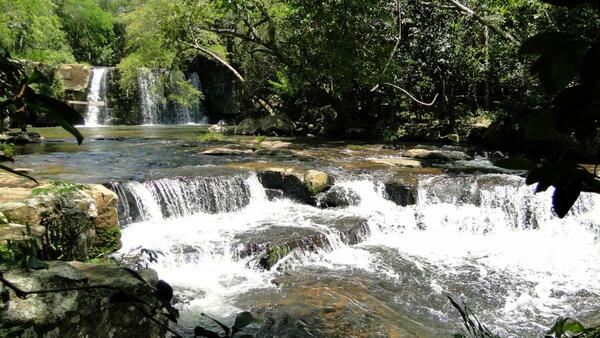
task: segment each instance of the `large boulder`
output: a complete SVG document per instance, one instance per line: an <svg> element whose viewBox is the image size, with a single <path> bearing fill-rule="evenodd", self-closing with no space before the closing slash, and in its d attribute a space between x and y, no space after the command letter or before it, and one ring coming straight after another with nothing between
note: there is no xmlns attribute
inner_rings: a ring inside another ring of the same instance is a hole
<svg viewBox="0 0 600 338"><path fill-rule="evenodd" d="M283 191L284 196L302 203L316 205L315 195L330 189L333 185L333 179L327 173L310 169L306 172L297 171L291 168L281 168L275 167L263 170L257 173L260 183L267 189L275 189Z"/></svg>
<svg viewBox="0 0 600 338"><path fill-rule="evenodd" d="M0 337L59 337L63 338L90 337L164 337L166 331L141 313L139 309L151 314L154 319L166 325L166 320L163 316L154 312L154 308L158 306L158 301L149 285L156 285L158 281L156 273L151 270L138 271L139 276L145 280L147 284L138 279L132 274L116 266L60 262L48 262L48 269L27 271L13 268L4 273L4 278L25 291L88 287L86 289L30 295L24 299L18 297L13 290L4 289L0 302ZM145 302L145 304L137 303L135 307L131 302L117 302L110 300L120 290ZM104 286L97 289L89 288L94 286Z"/></svg>
<svg viewBox="0 0 600 338"><path fill-rule="evenodd" d="M254 135L258 134L261 127L260 126L260 121L257 119L251 118L247 118L240 122L235 129L234 133L238 135Z"/></svg>
<svg viewBox="0 0 600 338"><path fill-rule="evenodd" d="M111 253L120 248L120 232L118 224L117 197L115 193L100 185L92 185L84 188L66 193L59 193L53 192L51 187L47 186L48 192L18 200L13 200L0 203L0 212L13 224L21 224L29 227L37 232L38 227L43 227L48 233L42 242L46 253L50 259L73 260L79 260L83 261Z"/></svg>
<svg viewBox="0 0 600 338"><path fill-rule="evenodd" d="M280 136L285 136L294 134L295 126L293 122L287 115L283 114L278 114L276 115L270 115L263 117L260 121L260 128L263 134L267 135Z"/></svg>

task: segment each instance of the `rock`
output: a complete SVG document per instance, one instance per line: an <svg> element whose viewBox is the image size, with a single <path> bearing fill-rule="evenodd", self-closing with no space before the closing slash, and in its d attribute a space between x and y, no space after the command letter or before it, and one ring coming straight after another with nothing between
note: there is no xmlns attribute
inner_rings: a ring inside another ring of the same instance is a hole
<svg viewBox="0 0 600 338"><path fill-rule="evenodd" d="M281 199L284 198L284 193L282 190L276 189L265 189L265 192L268 199L270 201L277 199Z"/></svg>
<svg viewBox="0 0 600 338"><path fill-rule="evenodd" d="M371 162L396 167L417 168L421 168L422 166L422 162L418 160L407 159L397 158L380 158L378 159L374 159L369 161Z"/></svg>
<svg viewBox="0 0 600 338"><path fill-rule="evenodd" d="M305 184L309 192L313 195L317 194L330 189L333 184L332 180L327 173L320 171L313 170L309 170L307 174L304 177Z"/></svg>
<svg viewBox="0 0 600 338"><path fill-rule="evenodd" d="M203 155L218 156L239 155L253 154L253 150L249 149L236 149L223 147L219 147L217 148L212 148L203 151L199 153Z"/></svg>
<svg viewBox="0 0 600 338"><path fill-rule="evenodd" d="M87 91L88 85L90 78L90 67L85 65L79 64L64 64L60 65L57 71L57 75L62 79L63 85L66 90L77 91L83 92Z"/></svg>
<svg viewBox="0 0 600 338"><path fill-rule="evenodd" d="M92 257L99 257L119 250L122 246L118 215L118 197L116 193L107 188L102 185L88 185L86 190L91 196L95 203L98 216L95 222L95 238L92 245L93 247L90 253Z"/></svg>
<svg viewBox="0 0 600 338"><path fill-rule="evenodd" d="M276 115L270 115L263 117L260 121L260 128L262 132L266 135L281 136L288 136L293 134L295 127L293 122L287 115L283 114Z"/></svg>
<svg viewBox="0 0 600 338"><path fill-rule="evenodd" d="M317 200L317 206L324 208L333 207L346 207L352 205L356 205L360 203L360 197L357 193L350 189L345 187L335 186L326 192L321 193L316 196Z"/></svg>
<svg viewBox="0 0 600 338"><path fill-rule="evenodd" d="M267 189L277 189L283 192L284 196L291 199L304 203L310 204L314 204L314 199L304 183L304 177L296 172L292 169L278 168L271 168L258 172L257 175L262 185Z"/></svg>
<svg viewBox="0 0 600 338"><path fill-rule="evenodd" d="M396 181L390 181L385 183L385 198L393 202L398 205L403 206L413 205L417 203L417 199L418 193L417 187L407 185L404 183Z"/></svg>
<svg viewBox="0 0 600 338"><path fill-rule="evenodd" d="M259 133L261 126L260 127L260 122L258 119L250 118L246 118L240 123L238 125L235 129L234 133L238 135L256 135Z"/></svg>
<svg viewBox="0 0 600 338"><path fill-rule="evenodd" d="M8 299L0 301L0 336L29 337L157 337L162 337L167 333L128 302L112 302L110 297L118 291L104 288L91 290L79 290L33 295L23 299L16 296L12 290L8 292ZM158 307L158 299L152 295L152 289L125 270L116 266L60 262L48 262L48 269L26 271L14 268L7 271L3 276L19 287L27 291L102 285L123 290L125 293L139 298L149 305L137 304L148 313L155 313L149 306ZM137 272L151 285L156 285L158 281L156 273L150 269ZM166 318L161 315L155 315L155 319L166 324Z"/></svg>
<svg viewBox="0 0 600 338"><path fill-rule="evenodd" d="M353 245L358 244L362 242L371 235L367 220L359 217L345 217L336 220L330 227L338 232L343 243L347 245Z"/></svg>
<svg viewBox="0 0 600 338"><path fill-rule="evenodd" d="M263 140L260 144L261 147L271 149L293 148L293 145L291 142L279 141Z"/></svg>
<svg viewBox="0 0 600 338"><path fill-rule="evenodd" d="M4 245L8 244L8 241L14 242L27 240L34 236L40 237L43 236L47 229L42 226L37 225L26 227L28 226L12 223L5 223L0 225L0 245Z"/></svg>
<svg viewBox="0 0 600 338"><path fill-rule="evenodd" d="M209 131L219 133L223 133L227 130L226 129L225 125L216 124L209 127Z"/></svg>
<svg viewBox="0 0 600 338"><path fill-rule="evenodd" d="M77 190L63 194L52 193L52 186L41 187L49 189L48 193L0 203L0 211L11 223L28 225L33 229L40 226L46 229L49 235L43 242L45 252L51 259L72 260L86 260L112 253L120 248L120 231L118 225L117 196L111 191L101 185L91 185L82 190Z"/></svg>
<svg viewBox="0 0 600 338"><path fill-rule="evenodd" d="M444 150L434 150L420 149L414 148L416 149L409 149L403 152L402 156L420 159L433 160L451 161L462 160L468 160L473 159L468 155L460 151Z"/></svg>
<svg viewBox="0 0 600 338"><path fill-rule="evenodd" d="M13 131L9 132L5 132L3 137L3 141L9 143L16 144L20 144L39 143L44 139L39 133L35 132Z"/></svg>
<svg viewBox="0 0 600 338"><path fill-rule="evenodd" d="M330 244L326 235L313 228L272 226L266 229L256 231L252 231L236 234L235 239L238 244L235 249L239 257L258 256L256 262L259 267L266 270L270 270L274 265L293 251L298 250L306 252L314 252L320 249L330 248Z"/></svg>

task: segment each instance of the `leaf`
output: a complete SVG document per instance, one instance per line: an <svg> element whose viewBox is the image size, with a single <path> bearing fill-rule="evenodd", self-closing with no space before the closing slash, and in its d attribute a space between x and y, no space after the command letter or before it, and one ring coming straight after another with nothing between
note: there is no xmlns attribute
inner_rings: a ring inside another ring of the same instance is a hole
<svg viewBox="0 0 600 338"><path fill-rule="evenodd" d="M27 105L36 111L41 112L45 112L51 115L59 125L74 136L77 140L78 144L82 143L84 138L80 132L74 126L74 124L83 122L83 117L75 110L63 102L43 95L35 94L27 94Z"/></svg>
<svg viewBox="0 0 600 338"><path fill-rule="evenodd" d="M199 337L216 338L220 338L219 334L218 334L215 332L208 330L204 329L203 327L197 326L194 329L194 337Z"/></svg>
<svg viewBox="0 0 600 338"><path fill-rule="evenodd" d="M254 323L260 322L260 320L254 317L253 316L250 312L244 311L246 312L239 313L236 318L234 324L232 328L232 330L234 334L248 325Z"/></svg>
<svg viewBox="0 0 600 338"><path fill-rule="evenodd" d="M48 80L37 68L33 70L33 71L29 76L26 83L30 85L31 84L42 83L46 83L49 81Z"/></svg>
<svg viewBox="0 0 600 338"><path fill-rule="evenodd" d="M46 269L48 268L48 264L42 261L41 261L34 257L32 257L27 260L27 267L34 270L41 270Z"/></svg>
<svg viewBox="0 0 600 338"><path fill-rule="evenodd" d="M143 283L149 286L154 290L154 287L151 286L138 272L126 267L122 267L123 271L124 270Z"/></svg>
<svg viewBox="0 0 600 338"><path fill-rule="evenodd" d="M170 303L173 297L173 290L171 286L166 282L162 280L159 280L156 286L156 293L158 298L162 301L167 304L171 304Z"/></svg>
<svg viewBox="0 0 600 338"><path fill-rule="evenodd" d="M567 332L573 334L577 334L582 333L585 331L585 327L579 322L573 319L569 318L567 318L563 324L562 328L564 332Z"/></svg>
<svg viewBox="0 0 600 338"><path fill-rule="evenodd" d="M216 323L222 328L226 335L227 336L229 336L230 331L229 327L228 327L219 321L209 316L204 313L201 313L201 315L205 317L210 319Z"/></svg>
<svg viewBox="0 0 600 338"><path fill-rule="evenodd" d="M521 54L542 55L552 51L556 48L562 44L574 41L576 40L576 36L570 33L556 32L542 32L525 40L520 47L519 52Z"/></svg>
<svg viewBox="0 0 600 338"><path fill-rule="evenodd" d="M596 42L587 52L582 61L581 73L580 75L583 82L586 86L592 86L600 82L600 42Z"/></svg>
<svg viewBox="0 0 600 338"><path fill-rule="evenodd" d="M575 181L570 184L565 184L560 186L556 186L556 188L552 198L553 209L559 218L564 218L567 214L578 198L580 194L582 189L581 184L577 184Z"/></svg>
<svg viewBox="0 0 600 338"><path fill-rule="evenodd" d="M505 159L501 159L494 162L495 166L511 170L531 170L536 168L536 164L533 162L523 158L509 158Z"/></svg>
<svg viewBox="0 0 600 338"><path fill-rule="evenodd" d="M34 178L22 172L6 166L0 164L0 170L3 170L11 173L28 179L36 183L37 184L39 184L39 182Z"/></svg>
<svg viewBox="0 0 600 338"><path fill-rule="evenodd" d="M556 124L555 119L555 113L551 111L545 111L534 116L528 123L525 130L525 137L529 139L536 140L546 140L551 139L557 136Z"/></svg>

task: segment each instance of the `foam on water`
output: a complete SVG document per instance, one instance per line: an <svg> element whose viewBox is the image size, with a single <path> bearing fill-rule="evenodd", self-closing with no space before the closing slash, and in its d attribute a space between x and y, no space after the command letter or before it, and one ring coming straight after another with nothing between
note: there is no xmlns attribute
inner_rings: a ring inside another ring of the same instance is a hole
<svg viewBox="0 0 600 338"><path fill-rule="evenodd" d="M196 179L124 184L127 191L118 195L131 195L144 221L127 226L123 232L123 254L142 246L164 252L166 256L152 266L181 292L192 294L191 307L214 313L234 313L236 296L261 288L272 288L271 279L278 274L277 266L271 271L259 271L249 264L253 257L237 258L234 251L236 234L275 226L316 229L326 235L332 246L315 251L293 253L282 269L293 269L311 265L332 269L358 269L391 281L403 281L407 273L392 262L398 259L408 262L424 275L419 287L427 291L421 299L460 289L466 295L478 295L474 301L482 303L483 317L497 327L507 326L516 332L526 332L536 325L543 328L559 315L572 315L593 311L591 303L600 301L600 247L597 242L600 196L583 194L566 219L559 219L551 213L551 190L536 196L532 187L525 186L522 178L500 175L466 176L462 177L438 176L420 182L416 206L400 207L386 199L383 185L372 179L349 180L337 184L357 193L361 197L360 204L346 208L320 209L283 199L268 201L257 177L253 175L246 178L229 178L211 183L218 189L208 189ZM362 244L346 246L327 225L343 217L358 217L367 219L371 234ZM208 210L190 205L190 197L200 192L220 201L239 201L242 194L248 200L235 208ZM433 303L428 309L432 315L439 316L442 310ZM386 257L381 250L395 252L396 258ZM226 193L220 193L222 187L231 187Z"/></svg>

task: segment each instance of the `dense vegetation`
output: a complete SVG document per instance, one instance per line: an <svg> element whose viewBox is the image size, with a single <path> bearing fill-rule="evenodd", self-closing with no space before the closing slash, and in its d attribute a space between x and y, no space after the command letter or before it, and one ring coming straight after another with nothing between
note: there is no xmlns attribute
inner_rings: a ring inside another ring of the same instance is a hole
<svg viewBox="0 0 600 338"><path fill-rule="evenodd" d="M242 111L254 115L285 111L296 122L319 125L318 134L337 135L353 125L386 126L378 129L387 138L397 139L411 132L402 125L406 122L427 122L445 134L455 133L467 122L495 122L516 128L536 113L550 107L550 99L530 74L527 59L519 55L518 47L526 38L544 31L572 32L584 40L594 41L600 28L600 17L594 6L556 7L537 1L522 0L504 1L358 1L354 0L315 2L300 0L201 1L181 0L63 0L17 1L0 0L0 42L14 57L51 63L80 62L96 65L119 65L124 88L133 87L140 67L184 71L198 60L225 64L242 86ZM177 100L185 102L187 97L199 95L186 85L180 73L176 72L181 88Z"/></svg>

